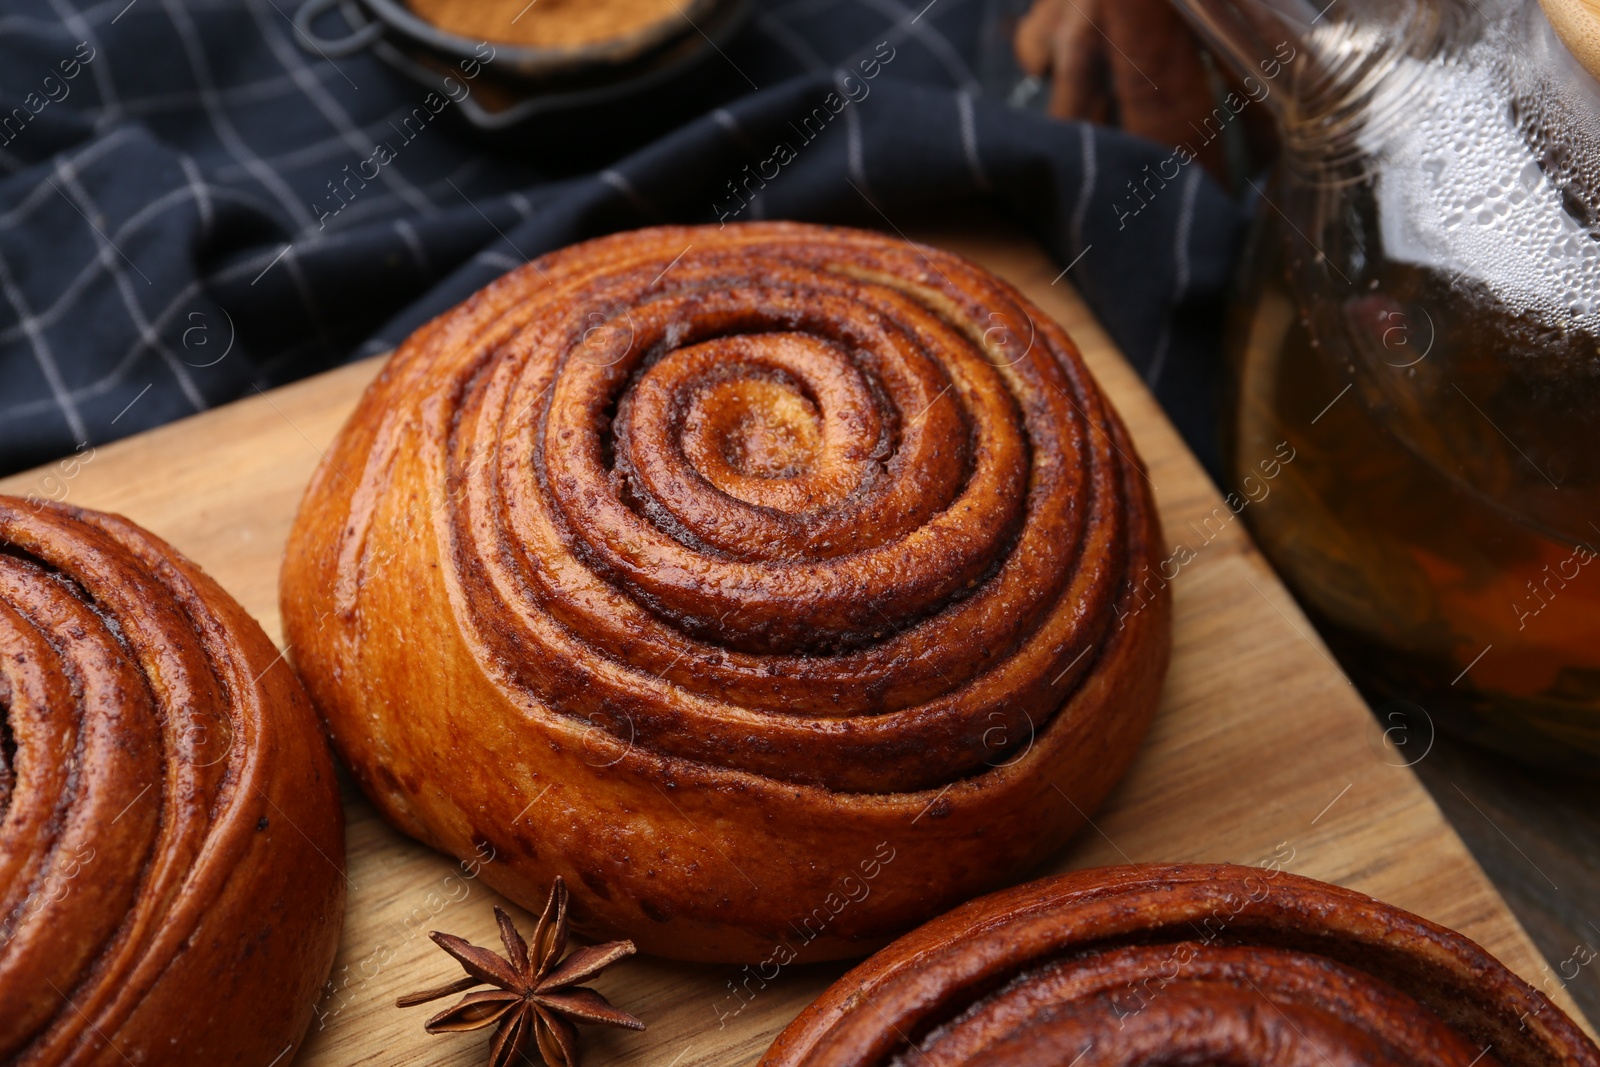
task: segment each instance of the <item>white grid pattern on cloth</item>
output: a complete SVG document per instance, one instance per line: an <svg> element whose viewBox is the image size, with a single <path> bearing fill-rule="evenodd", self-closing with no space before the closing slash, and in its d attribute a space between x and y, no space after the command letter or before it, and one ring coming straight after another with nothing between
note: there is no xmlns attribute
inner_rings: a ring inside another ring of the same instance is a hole
<svg viewBox="0 0 1600 1067"><path fill-rule="evenodd" d="M297 222L301 230L310 230L315 224L315 219L278 173L262 161L238 132L219 98L204 47L190 14L183 6L182 0L163 0L164 7L182 41L183 51L196 84L204 111L213 131L229 153L258 181L277 198L289 216Z"/></svg>
<svg viewBox="0 0 1600 1067"><path fill-rule="evenodd" d="M138 233L145 223L153 221L166 211L191 201L203 204L202 217L206 214L212 196L234 198L238 195L229 190L212 188L205 191L189 188L169 191L148 204L111 234L111 241L119 246ZM33 317L37 325L52 327L77 306L77 298L103 273L105 266L103 259L97 256L89 261L67 287L62 290L50 307ZM25 332L20 324L0 329L0 346L14 342Z"/></svg>
<svg viewBox="0 0 1600 1067"><path fill-rule="evenodd" d="M1190 281L1190 239L1196 200L1200 182L1199 170L1191 166L1181 191L1182 200L1173 238L1173 251L1175 259L1175 278L1171 304L1174 310L1186 296ZM1158 387L1164 371L1172 337L1172 323L1169 317L1163 328L1144 376L1148 385L1153 389Z"/></svg>
<svg viewBox="0 0 1600 1067"><path fill-rule="evenodd" d="M89 20L77 11L69 0L50 0L51 6L74 39L88 42L95 50L98 59L105 59L104 49ZM106 62L97 66L93 63L89 64L105 109L102 121L109 124L120 118L121 102L116 90L110 64Z"/></svg>
<svg viewBox="0 0 1600 1067"><path fill-rule="evenodd" d="M285 68L300 90L338 131L340 141L362 158L370 156L377 147L377 141L360 129L315 76L301 51L294 43L270 31L273 27L261 25L262 35L275 57ZM409 207L424 215L432 214L437 210L433 202L392 167L379 168L378 177ZM261 0L247 0L247 6L260 25L263 17Z"/></svg>
<svg viewBox="0 0 1600 1067"><path fill-rule="evenodd" d="M660 221L663 217L640 193L634 184L628 178L615 168L606 168L600 172L599 179L623 196L641 216L651 221Z"/></svg>
<svg viewBox="0 0 1600 1067"><path fill-rule="evenodd" d="M201 218L201 233L203 238L210 235L214 222L214 211L211 197L208 193L204 179L192 157L185 153L180 155L179 160Z"/></svg>
<svg viewBox="0 0 1600 1067"><path fill-rule="evenodd" d="M17 314L54 399L67 422L74 437L81 441L88 441L88 430L76 403L68 392L58 364L41 327L33 316L4 256L0 252L0 288Z"/></svg>
<svg viewBox="0 0 1600 1067"><path fill-rule="evenodd" d="M437 263L416 225L443 212L476 227L475 217L450 204L450 187L463 185L484 166L476 157L420 182L394 165L381 168L377 181L321 231L302 190L284 176L369 156L398 118L411 112L403 100L376 117L354 115L340 95L349 76L333 62L303 54L279 0L244 0L242 9L266 45L248 72L218 66L199 20L240 16L239 0L108 0L79 7L71 0L49 0L51 17L0 11L0 43L26 37L40 52L85 41L96 51L85 67L98 99L70 107L96 134L46 162L0 147L0 167L19 181L30 170L41 178L0 214L0 286L13 321L0 321L0 350L25 344L46 388L23 394L0 381L0 421L57 412L75 441L92 440L84 405L136 398L159 373L192 410L226 397L209 397L166 331L219 288L262 281L262 272L282 270L277 286L307 324L303 333L274 351L249 353L259 368L313 351L325 361L346 354L306 272L307 257L338 252L339 235L376 221L425 283L461 262ZM805 71L847 68L850 60L830 60L791 21L850 6L871 13L885 23L871 40L917 41L960 89L977 92L972 70L931 19L898 0L801 0L783 5L768 3L753 21L755 35L769 40ZM146 295L138 253L177 212L192 211L197 241L207 243L227 212L284 220L288 234L176 284ZM77 222L93 231L92 249L76 271L63 271L52 291L37 292L15 273L5 251L7 232L27 230L56 193L47 182L55 174ZM101 227L91 222L105 210L82 175L128 149L137 130L170 148L179 177L134 207L119 196ZM175 44L164 58L174 71L164 83L133 92L138 65L108 45L114 20L163 20ZM51 338L90 306L101 316L118 307L126 320L126 347L68 368ZM291 143L267 136L235 115L276 106L315 111L327 130ZM598 176L648 220L664 218L632 179L612 168ZM170 145L159 131L176 122L203 125L215 145ZM848 115L850 174L866 190L866 164L857 115ZM492 242L477 258L499 270L519 264ZM528 197L498 198L525 220L536 212ZM962 142L979 176L975 140ZM280 69L264 70L266 56Z"/></svg>
<svg viewBox="0 0 1600 1067"><path fill-rule="evenodd" d="M865 174L865 152L860 125L860 113L855 107L845 107L843 112L846 121L847 143L847 166L849 177L866 196L871 196L871 186ZM834 74L834 83L837 90L841 95L847 95L846 86L847 72L836 70Z"/></svg>
<svg viewBox="0 0 1600 1067"><path fill-rule="evenodd" d="M7 403L7 391L0 391L0 418L29 416L52 407L59 411L77 441L89 436L79 406L121 386L146 352L153 351L172 375L182 396L197 410L207 405L184 362L160 334L174 316L202 296L204 286L190 281L153 320L147 316L118 251L152 221L174 207L191 202L199 213L201 238L211 233L218 199L231 199L259 211L263 204L250 193L207 181L191 154L178 153L186 187L162 191L108 235L95 230L98 250L42 311L36 312L5 261L0 259L6 297L17 321L0 329L0 345L27 339L51 395ZM95 60L84 65L95 75L102 103L85 113L101 128L125 117L201 109L237 171L214 176L222 180L250 177L307 231L315 222L274 166L254 152L228 116L229 108L293 95L311 101L335 129L337 135L307 147L311 161L352 151L364 159L377 145L324 90L325 76L312 71L288 38L262 26L262 35L286 73L242 85L218 86L213 80L203 44L188 12L214 5L166 2L163 7L183 42L183 53L198 88L124 102L112 77L110 58L92 23L125 11L127 4L108 4L81 14L65 0L51 0L59 22L11 16L0 20L0 34L30 33L91 42ZM110 278L138 340L91 383L71 386L48 339L48 330L76 311L81 297L104 277ZM131 128L122 126L55 161L54 172L87 220L100 211L75 172L124 146ZM431 200L393 168L384 168L381 178L393 192L385 197L368 196L361 211L375 215L400 203L422 216L438 210ZM0 231L23 226L58 192L43 179L0 218ZM327 351L334 347L305 278L293 255L285 257L300 302L317 329L316 345ZM409 222L396 229L426 276L428 259ZM210 283L259 269L272 258L256 256L206 280ZM25 162L7 151L0 162L12 172L25 168ZM261 21L262 5L251 2L252 13Z"/></svg>
<svg viewBox="0 0 1600 1067"><path fill-rule="evenodd" d="M1097 178L1096 148L1092 130L1085 124L1079 127L1083 175L1081 188L1072 212L1069 229L1074 255L1081 257L1085 251L1084 226Z"/></svg>
<svg viewBox="0 0 1600 1067"><path fill-rule="evenodd" d="M363 194L358 200L344 208L336 219L323 232L315 229L301 235L301 239L309 249L355 227L364 220L386 215L404 204L403 197L393 192L375 194ZM436 197L451 196L450 182L454 182L458 187L482 169L480 161L468 160L455 170L436 181L430 182L418 189L419 194L431 200ZM427 214L432 215L441 213L441 209L436 207Z"/></svg>
<svg viewBox="0 0 1600 1067"><path fill-rule="evenodd" d="M916 10L896 0L856 0L892 20L893 28L889 37L890 43L894 44L913 35L945 66L958 89L968 92L981 93L981 84L949 40L930 22L919 19ZM946 7L947 12L959 6L959 0L951 0Z"/></svg>
<svg viewBox="0 0 1600 1067"><path fill-rule="evenodd" d="M99 246L97 257L113 280L127 312L144 344L154 349L174 376L183 394L198 412L206 407L205 400L181 361L152 329L121 261L123 253L92 223L90 227ZM66 186L75 205L89 220L99 214L99 209L88 192L78 180L75 169L66 161L59 161L55 171Z"/></svg>
<svg viewBox="0 0 1600 1067"><path fill-rule="evenodd" d="M106 137L95 140L78 152L65 154L71 166L79 169L97 162L103 157L119 148L126 139L132 135L132 131L125 127L114 131ZM14 208L0 215L0 229L8 229L28 220L32 213L51 199L54 194L47 182L40 180Z"/></svg>
<svg viewBox="0 0 1600 1067"><path fill-rule="evenodd" d="M429 261L426 251L414 227L409 220L401 218L393 220L393 226L399 234L419 271L424 277L428 277L430 270Z"/></svg>
<svg viewBox="0 0 1600 1067"><path fill-rule="evenodd" d="M958 122L961 135L963 152L975 186L979 191L989 191L993 186L983 166L978 145L973 93L963 90L957 93L955 97L958 111Z"/></svg>

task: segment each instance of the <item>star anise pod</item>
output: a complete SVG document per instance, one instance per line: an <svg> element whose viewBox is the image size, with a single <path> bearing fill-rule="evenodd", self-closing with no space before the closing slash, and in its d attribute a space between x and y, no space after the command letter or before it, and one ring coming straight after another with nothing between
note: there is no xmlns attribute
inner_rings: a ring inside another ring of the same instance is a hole
<svg viewBox="0 0 1600 1067"><path fill-rule="evenodd" d="M532 1045L549 1067L578 1067L577 1023L598 1024L643 1030L645 1025L632 1015L612 1007L600 993L577 985L636 951L630 940L579 948L563 959L568 939L568 892L561 877L557 877L529 948L509 916L499 907L494 908L506 957L437 930L429 935L436 944L462 964L467 974L448 985L398 998L397 1007L418 1005L486 984L497 988L470 993L457 1004L431 1018L424 1027L431 1034L471 1031L498 1024L491 1043L489 1067L506 1067L526 1061Z"/></svg>

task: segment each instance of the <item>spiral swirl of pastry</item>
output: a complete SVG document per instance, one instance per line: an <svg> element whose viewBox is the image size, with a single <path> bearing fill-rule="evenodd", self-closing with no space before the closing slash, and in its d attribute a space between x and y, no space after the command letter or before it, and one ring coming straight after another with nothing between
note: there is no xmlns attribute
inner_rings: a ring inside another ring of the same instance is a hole
<svg viewBox="0 0 1600 1067"><path fill-rule="evenodd" d="M1159 526L1132 448L1064 332L1001 281L955 256L862 232L787 224L645 230L578 245L516 270L410 337L365 397L312 482L292 535L282 589L286 626L309 689L359 782L399 827L458 856L495 853L485 878L517 901L538 902L557 873L571 884L580 927L631 937L646 951L699 958L756 959L884 843L894 871L809 947L816 956L855 953L1021 871L1062 842L1125 769L1152 713L1168 657L1168 604L1162 590L1133 585L1159 548Z"/></svg>
<svg viewBox="0 0 1600 1067"><path fill-rule="evenodd" d="M1239 1067L1374 1067L1378 1065L1597 1067L1600 1050L1562 1011L1470 940L1450 930L1358 893L1277 870L1225 865L1140 865L1088 870L1038 881L975 900L905 936L845 975L792 1023L768 1050L759 1067L952 1067L969 1064L1042 1065L1230 1064Z"/></svg>
<svg viewBox="0 0 1600 1067"><path fill-rule="evenodd" d="M0 1006L0 1062L19 1065L250 1064L265 1067L299 1043L331 966L343 917L343 826L330 755L304 691L259 626L222 590L171 547L119 517L0 496Z"/></svg>

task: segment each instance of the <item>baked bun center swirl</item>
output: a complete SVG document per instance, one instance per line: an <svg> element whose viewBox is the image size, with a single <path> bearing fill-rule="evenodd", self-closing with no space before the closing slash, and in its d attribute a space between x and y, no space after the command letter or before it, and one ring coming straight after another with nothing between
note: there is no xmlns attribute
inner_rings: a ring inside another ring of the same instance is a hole
<svg viewBox="0 0 1600 1067"><path fill-rule="evenodd" d="M583 351L562 353L533 474L546 479L562 524L604 575L629 587L665 625L744 651L827 654L881 640L939 612L990 572L1023 530L1029 490L1030 434L1005 381L976 344L893 287L772 263L767 285L749 286L746 257L708 256L675 266L672 291L655 296L643 274L613 281L577 303L624 301L634 336L615 362L600 366ZM1076 467L1080 457L1065 451L1040 458ZM1037 520L1025 533L1036 540L1046 534Z"/></svg>

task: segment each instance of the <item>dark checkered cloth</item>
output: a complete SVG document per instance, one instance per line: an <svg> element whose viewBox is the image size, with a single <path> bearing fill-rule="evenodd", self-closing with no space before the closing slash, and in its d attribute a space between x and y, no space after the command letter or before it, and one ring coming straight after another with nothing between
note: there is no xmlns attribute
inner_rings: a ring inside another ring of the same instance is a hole
<svg viewBox="0 0 1600 1067"><path fill-rule="evenodd" d="M527 258L594 235L661 222L788 218L898 229L899 220L975 197L999 203L1053 253L1203 457L1214 461L1218 311L1240 230L1241 210L1195 166L1128 218L1128 182L1170 153L1113 131L1048 120L984 97L976 45L994 0L767 0L744 31L682 86L584 123L550 121L490 141L458 120L455 107L366 53L323 59L296 46L292 0L0 0L0 473L24 468L392 347L415 327ZM741 180L783 141L801 146L764 187ZM827 124L804 125L831 92L852 98Z"/></svg>

